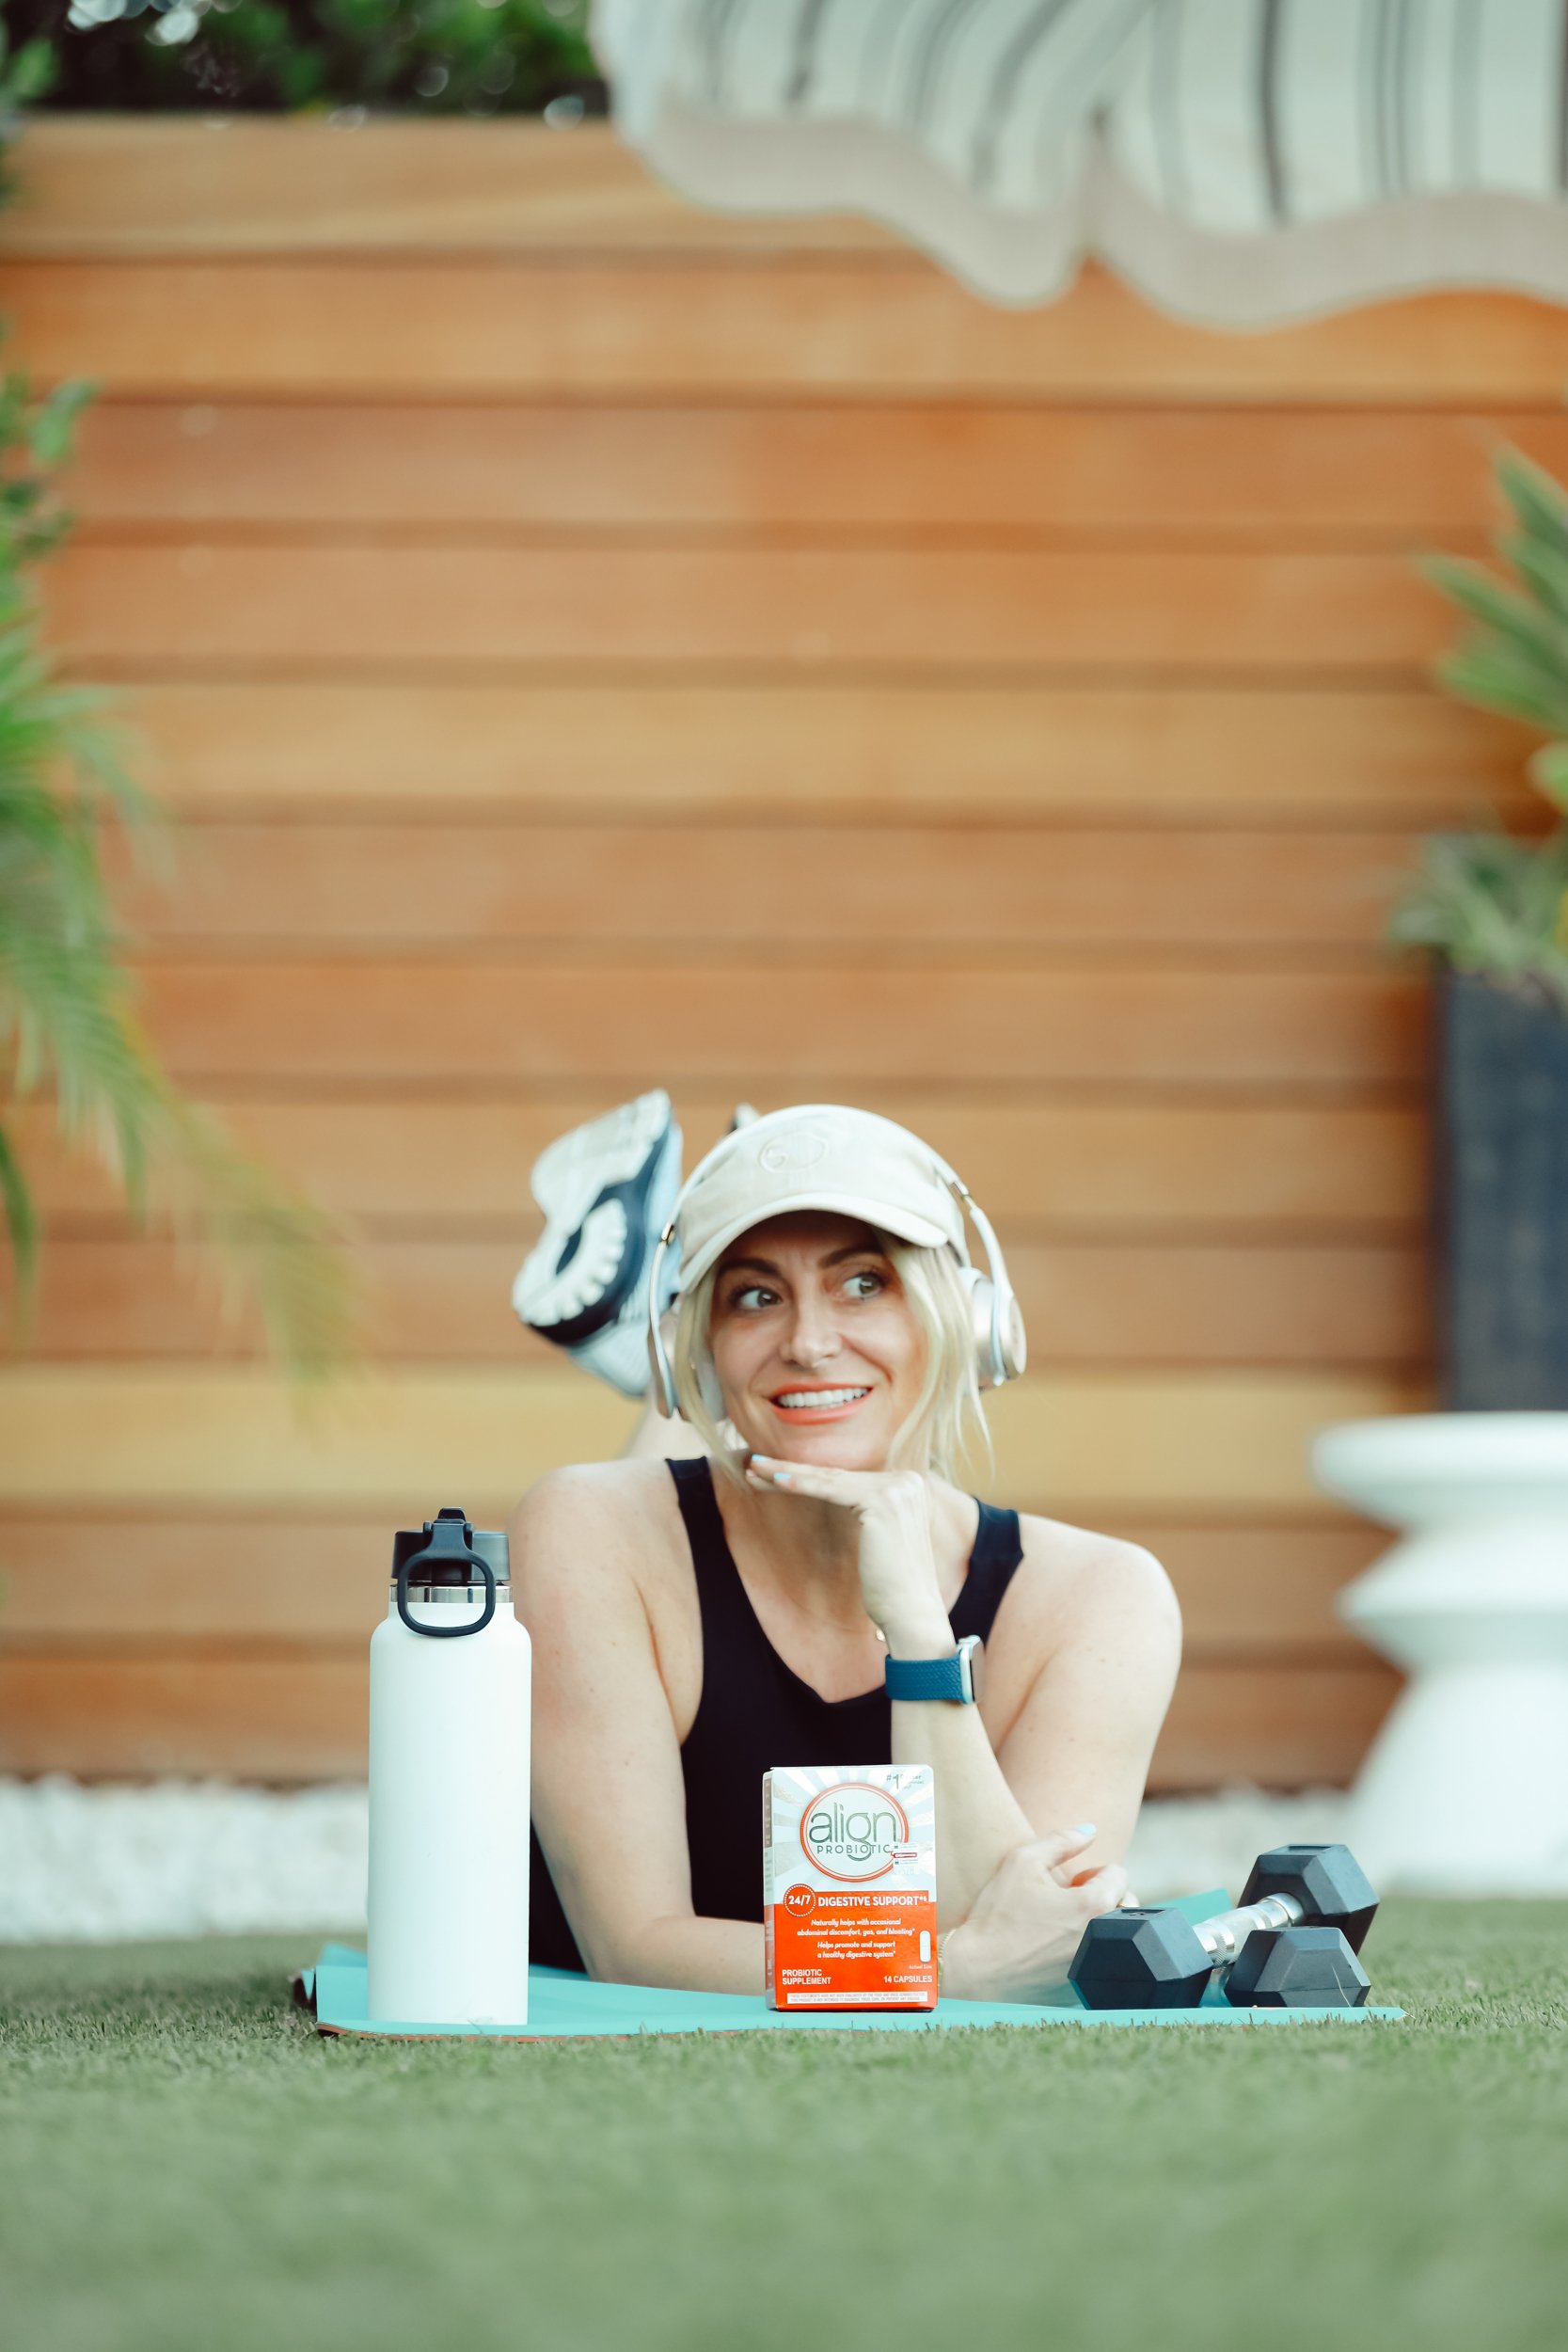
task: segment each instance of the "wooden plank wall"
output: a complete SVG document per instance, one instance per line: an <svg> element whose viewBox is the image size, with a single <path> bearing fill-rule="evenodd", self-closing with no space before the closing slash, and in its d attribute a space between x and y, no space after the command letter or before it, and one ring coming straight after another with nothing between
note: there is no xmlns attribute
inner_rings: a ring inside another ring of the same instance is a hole
<svg viewBox="0 0 1568 2352"><path fill-rule="evenodd" d="M604 129L58 120L28 131L0 291L22 362L100 382L72 488L81 526L48 578L49 622L73 674L113 687L178 828L178 883L122 874L150 1025L175 1071L349 1218L371 1293L376 1375L303 1423L169 1242L132 1236L91 1171L62 1163L30 1117L51 1229L35 1349L0 1372L0 1765L98 1773L214 1770L290 1780L360 1768L366 1635L380 1608L388 1527L455 1498L490 1518L546 1464L615 1448L627 1414L518 1331L507 1291L531 1233L530 1158L561 1126L652 1082L671 1086L697 1150L740 1098L846 1097L911 1120L967 1172L1009 1246L1032 1330L1033 1376L997 1404L999 1492L1151 1542L1181 1587L1189 1652L1155 1778L1164 1788L1347 1777L1394 1680L1336 1625L1333 1593L1379 1546L1311 1491L1303 1454L1315 1425L1421 1399L1430 1358L1423 1250L1423 991L1379 952L1378 926L1422 829L1519 805L1519 741L1433 695L1425 672L1448 628L1411 552L1481 544L1499 438L1568 467L1568 320L1519 299L1456 294L1232 338L1172 324L1096 272L1054 310L990 310L888 235L851 222L736 222L693 212L647 181Z"/></svg>

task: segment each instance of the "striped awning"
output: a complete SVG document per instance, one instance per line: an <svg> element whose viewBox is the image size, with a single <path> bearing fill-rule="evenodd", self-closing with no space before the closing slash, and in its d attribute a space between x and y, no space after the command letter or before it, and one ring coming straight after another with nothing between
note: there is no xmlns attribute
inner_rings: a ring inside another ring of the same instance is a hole
<svg viewBox="0 0 1568 2352"><path fill-rule="evenodd" d="M661 175L699 202L749 212L857 210L899 229L992 300L1036 304L1060 294L1091 252L1172 311L1218 323L1265 323L1422 287L1506 286L1568 303L1568 0L596 0L593 30L623 134Z"/></svg>

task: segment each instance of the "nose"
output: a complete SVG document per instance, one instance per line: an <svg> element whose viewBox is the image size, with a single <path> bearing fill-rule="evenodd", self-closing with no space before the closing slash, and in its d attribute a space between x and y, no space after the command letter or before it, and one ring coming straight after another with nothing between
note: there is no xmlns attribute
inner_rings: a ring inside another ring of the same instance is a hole
<svg viewBox="0 0 1568 2352"><path fill-rule="evenodd" d="M839 1352L840 1341L829 1301L814 1292L799 1296L782 1351L788 1361L808 1370L819 1369Z"/></svg>

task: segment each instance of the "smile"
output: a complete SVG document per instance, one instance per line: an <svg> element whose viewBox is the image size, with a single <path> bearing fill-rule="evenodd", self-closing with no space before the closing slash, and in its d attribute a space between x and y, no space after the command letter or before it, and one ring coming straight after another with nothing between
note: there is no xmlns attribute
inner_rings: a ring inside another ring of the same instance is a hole
<svg viewBox="0 0 1568 2352"><path fill-rule="evenodd" d="M869 1386L790 1390L780 1393L770 1400L774 1410L783 1417L797 1421L818 1421L844 1416L855 1410L870 1392Z"/></svg>

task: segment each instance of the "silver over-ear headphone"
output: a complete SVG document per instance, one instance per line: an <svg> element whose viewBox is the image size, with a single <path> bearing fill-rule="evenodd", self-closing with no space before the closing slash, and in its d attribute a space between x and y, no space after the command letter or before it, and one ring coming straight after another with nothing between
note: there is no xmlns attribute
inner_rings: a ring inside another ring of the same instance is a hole
<svg viewBox="0 0 1568 2352"><path fill-rule="evenodd" d="M995 1388L1022 1375L1026 1367L1027 1348L1022 1312L1008 1276L1003 1252L991 1223L953 1168L928 1146L925 1147L941 1178L951 1187L983 1241L988 1265L984 1271L966 1260L960 1262L960 1273L969 1293L975 1356L975 1380L981 1390Z"/></svg>
<svg viewBox="0 0 1568 2352"><path fill-rule="evenodd" d="M1026 1339L1022 1313L993 1227L956 1170L930 1147L916 1137L940 1180L951 1189L982 1239L987 1258L986 1268L976 1267L961 1250L958 1269L969 1296L976 1384L982 1390L997 1388L1023 1374L1027 1360ZM648 1297L648 1338L654 1401L665 1418L676 1418L680 1411L673 1371L660 1327L663 1270L685 1203L712 1163L732 1142L727 1136L701 1161L687 1179L657 1244L650 1269ZM717 1419L722 1407L716 1400L704 1397Z"/></svg>

